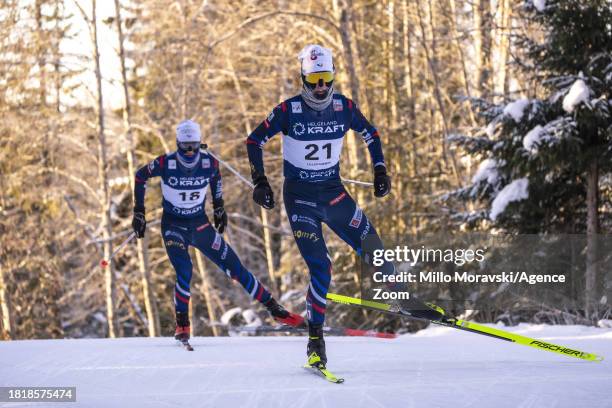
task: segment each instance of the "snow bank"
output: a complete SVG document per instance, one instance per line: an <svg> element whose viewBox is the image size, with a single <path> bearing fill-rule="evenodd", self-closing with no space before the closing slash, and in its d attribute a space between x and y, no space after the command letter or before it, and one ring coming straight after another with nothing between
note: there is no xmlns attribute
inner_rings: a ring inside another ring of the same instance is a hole
<svg viewBox="0 0 612 408"><path fill-rule="evenodd" d="M232 318L242 313L242 309L240 307L236 307L228 310L221 316L220 320L223 324L227 325L231 323Z"/></svg>
<svg viewBox="0 0 612 408"><path fill-rule="evenodd" d="M526 150L532 153L537 153L538 145L543 141L544 129L542 126L538 125L528 132L523 139L523 145Z"/></svg>
<svg viewBox="0 0 612 408"><path fill-rule="evenodd" d="M566 112L571 113L574 111L575 107L581 103L587 102L590 95L590 90L582 79L576 80L563 100L563 108Z"/></svg>
<svg viewBox="0 0 612 408"><path fill-rule="evenodd" d="M520 122L523 116L524 109L529 105L529 99L520 99L506 105L504 109L503 113L512 117L516 123Z"/></svg>
<svg viewBox="0 0 612 408"><path fill-rule="evenodd" d="M513 181L501 190L493 201L490 214L490 219L494 221L506 208L510 202L522 200L528 198L528 180L525 178L521 178Z"/></svg>
<svg viewBox="0 0 612 408"><path fill-rule="evenodd" d="M497 160L493 159L486 159L481 162L477 171L472 178L472 183L475 184L485 180L490 184L493 185L498 181L499 175L497 168L498 164Z"/></svg>

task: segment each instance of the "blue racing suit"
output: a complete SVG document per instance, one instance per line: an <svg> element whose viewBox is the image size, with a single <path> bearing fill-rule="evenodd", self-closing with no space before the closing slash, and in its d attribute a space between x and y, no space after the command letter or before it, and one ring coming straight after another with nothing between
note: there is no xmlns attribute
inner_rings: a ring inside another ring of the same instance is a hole
<svg viewBox="0 0 612 408"><path fill-rule="evenodd" d="M296 243L309 269L311 280L306 299L308 320L312 324L322 324L325 318L326 298L331 279L331 262L322 232L322 221L326 224L361 256L366 256L363 243L366 239L377 247L382 247L382 243L372 224L341 183L339 161L345 134L350 128L360 134L363 140L367 144L373 166L385 165L378 131L368 122L352 100L340 94L334 94L331 105L321 111L312 110L298 94L276 106L266 119L248 136L246 143L252 171L260 174L264 173L262 146L279 131L283 134L284 184L284 203Z"/></svg>
<svg viewBox="0 0 612 408"><path fill-rule="evenodd" d="M176 282L174 294L176 310L180 312L187 312L190 298L190 283L192 275L192 262L187 249L190 245L197 248L231 278L239 282L252 298L264 303L270 299L271 295L257 278L244 267L235 253L210 223L204 210L207 188L210 184L213 202L222 205L222 184L218 161L201 150L198 165L191 169L186 168L178 161L176 152L162 155L137 171L135 177L135 207L144 210L144 200L147 180L153 177L161 177L163 211L161 227L163 239L168 256L176 272Z"/></svg>

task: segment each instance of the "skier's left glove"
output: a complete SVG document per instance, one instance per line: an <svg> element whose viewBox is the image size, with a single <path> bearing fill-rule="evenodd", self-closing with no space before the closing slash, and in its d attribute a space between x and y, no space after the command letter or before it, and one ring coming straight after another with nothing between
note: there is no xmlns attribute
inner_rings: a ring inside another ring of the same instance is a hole
<svg viewBox="0 0 612 408"><path fill-rule="evenodd" d="M221 199L213 201L213 206L214 210L213 215L215 228L222 234L227 226L228 220L227 214L224 209L224 201Z"/></svg>
<svg viewBox="0 0 612 408"><path fill-rule="evenodd" d="M145 234L146 228L146 221L144 208L134 208L132 224L132 227L137 238L143 238Z"/></svg>
<svg viewBox="0 0 612 408"><path fill-rule="evenodd" d="M374 167L374 195L379 198L386 196L390 192L391 188L391 179L387 174L385 166L380 164Z"/></svg>

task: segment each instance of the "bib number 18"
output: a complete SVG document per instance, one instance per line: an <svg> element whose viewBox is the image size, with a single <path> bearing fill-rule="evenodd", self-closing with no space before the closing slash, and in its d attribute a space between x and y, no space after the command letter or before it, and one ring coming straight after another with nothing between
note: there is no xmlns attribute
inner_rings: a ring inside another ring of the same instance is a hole
<svg viewBox="0 0 612 408"><path fill-rule="evenodd" d="M189 198L189 201L194 201L199 199L200 197L200 192L198 191L192 191L188 196L188 192L180 192L179 194L182 200L183 201L187 201Z"/></svg>

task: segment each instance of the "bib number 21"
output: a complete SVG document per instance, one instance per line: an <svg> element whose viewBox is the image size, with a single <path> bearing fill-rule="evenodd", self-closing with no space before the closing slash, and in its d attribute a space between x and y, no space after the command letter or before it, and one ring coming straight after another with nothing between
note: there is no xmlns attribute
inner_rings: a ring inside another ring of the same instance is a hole
<svg viewBox="0 0 612 408"><path fill-rule="evenodd" d="M328 143L320 147L316 144L309 144L304 147L308 151L305 156L305 160L318 160L321 158L316 154L321 150L326 150L326 160L331 158L332 143Z"/></svg>

